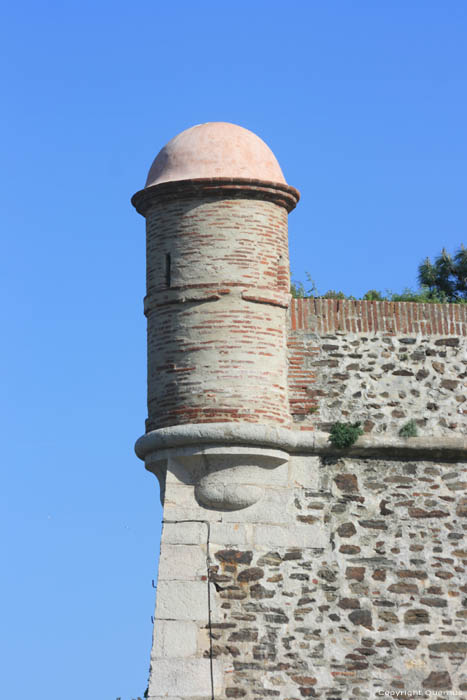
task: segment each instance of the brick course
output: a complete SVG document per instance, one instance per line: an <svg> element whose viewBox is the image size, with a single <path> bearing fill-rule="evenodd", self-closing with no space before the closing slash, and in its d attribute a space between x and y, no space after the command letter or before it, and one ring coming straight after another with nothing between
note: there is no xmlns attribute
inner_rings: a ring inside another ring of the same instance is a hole
<svg viewBox="0 0 467 700"><path fill-rule="evenodd" d="M148 430L185 423L238 422L290 425L286 364L286 311L290 300L287 225L287 209L280 197L278 203L271 201L271 194L265 199L260 199L256 188L252 198L247 184L233 196L223 189L216 193L190 189L188 197L176 182L171 188L163 184L153 189L164 193L175 189L180 198L155 197L146 210L147 228L147 294L144 308L148 319Z"/></svg>
<svg viewBox="0 0 467 700"><path fill-rule="evenodd" d="M405 334L467 336L467 305L354 300L319 299L307 298L305 299L292 299L290 307L290 330L311 330L320 335L337 332L368 333L382 333L390 335Z"/></svg>

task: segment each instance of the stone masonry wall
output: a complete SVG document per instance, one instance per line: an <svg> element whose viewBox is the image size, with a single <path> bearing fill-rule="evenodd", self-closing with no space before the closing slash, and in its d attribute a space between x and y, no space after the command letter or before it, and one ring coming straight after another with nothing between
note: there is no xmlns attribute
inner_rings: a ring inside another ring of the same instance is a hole
<svg viewBox="0 0 467 700"><path fill-rule="evenodd" d="M467 693L467 590L465 532L467 523L466 466L460 464L296 455L268 476L263 500L252 507L231 513L207 511L196 504L188 477L169 464L149 697L205 699L277 697L281 700L371 698L390 693L419 691L421 697L447 690L463 698Z"/></svg>
<svg viewBox="0 0 467 700"><path fill-rule="evenodd" d="M347 700L394 695L428 697L439 694L467 697L467 551L464 538L467 527L467 464L441 458L442 444L431 461L409 458L401 440L399 455L376 441L372 457L350 457L303 433L303 443L296 441L289 461L264 470L263 498L253 505L235 511L206 509L196 499L195 485L200 475L189 469L189 452L203 446L170 447L159 454L159 469L167 469L164 516L149 690L151 700L223 700L228 698L298 700L309 697L325 700ZM296 430L327 430L335 420L360 420L370 435L394 437L407 420L416 419L420 436L447 438L466 434L466 309L460 307L309 300L293 300L290 312L289 347L289 397ZM267 316L269 305L255 304Z"/></svg>
<svg viewBox="0 0 467 700"><path fill-rule="evenodd" d="M467 433L467 408L466 397L467 375L467 306L378 302L359 302L335 300L294 299L291 306L289 334L289 397L295 424L298 428L328 430L335 421L361 421L366 433L389 434L397 435L400 428L411 419L416 420L420 435L439 436Z"/></svg>

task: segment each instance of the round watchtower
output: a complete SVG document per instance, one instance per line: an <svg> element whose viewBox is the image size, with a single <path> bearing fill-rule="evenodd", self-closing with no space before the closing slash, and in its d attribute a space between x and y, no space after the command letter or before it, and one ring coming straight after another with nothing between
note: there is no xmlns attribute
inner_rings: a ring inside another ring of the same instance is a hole
<svg viewBox="0 0 467 700"><path fill-rule="evenodd" d="M148 320L148 416L146 432L188 424L226 423L289 427L291 422L287 389L286 316L290 295L287 216L299 199L299 193L286 183L278 162L266 144L249 130L229 123L213 122L192 127L176 136L161 150L150 169L145 188L134 195L131 202L146 219L147 235L147 292L144 309Z"/></svg>

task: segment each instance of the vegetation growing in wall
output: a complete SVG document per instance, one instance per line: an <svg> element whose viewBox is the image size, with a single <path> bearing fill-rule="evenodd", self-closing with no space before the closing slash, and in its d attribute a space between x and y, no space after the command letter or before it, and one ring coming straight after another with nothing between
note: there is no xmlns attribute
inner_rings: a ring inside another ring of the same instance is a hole
<svg viewBox="0 0 467 700"><path fill-rule="evenodd" d="M418 279L420 286L417 291L406 287L400 294L388 290L384 293L374 289L370 290L360 297L345 294L341 291L329 290L323 294L319 294L316 285L310 275L306 272L307 285L300 281L292 281L291 286L291 295L296 298L317 298L382 301L430 303L467 303L467 250L462 244L459 249L454 255L450 255L444 248L432 263L428 257L418 267Z"/></svg>
<svg viewBox="0 0 467 700"><path fill-rule="evenodd" d="M418 433L417 425L414 419L410 419L399 431L399 435L404 438L416 437Z"/></svg>
<svg viewBox="0 0 467 700"><path fill-rule="evenodd" d="M363 431L360 422L353 423L346 423L336 422L331 428L329 440L335 447L342 448L350 447L351 445L355 443L359 436L363 435Z"/></svg>

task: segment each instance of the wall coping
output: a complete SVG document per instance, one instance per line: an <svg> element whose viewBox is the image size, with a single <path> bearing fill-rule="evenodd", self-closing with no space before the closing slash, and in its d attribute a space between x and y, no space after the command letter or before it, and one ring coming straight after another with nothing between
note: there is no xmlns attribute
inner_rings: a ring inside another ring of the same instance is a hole
<svg viewBox="0 0 467 700"><path fill-rule="evenodd" d="M200 424L186 424L158 429L145 434L137 440L135 447L136 455L142 459L155 452L183 446L228 445L234 446L245 445L252 445L264 448L279 449L292 454L390 459L418 459L452 461L467 461L467 437L431 437L427 436L410 438L370 436L362 436L349 448L338 449L329 442L327 433L317 432L307 432L257 424L235 423L202 423Z"/></svg>
<svg viewBox="0 0 467 700"><path fill-rule="evenodd" d="M312 298L293 298L290 305L290 331L307 330L322 335L338 332L351 333L374 333L381 332L388 335L457 336L467 336L467 304L401 302Z"/></svg>

